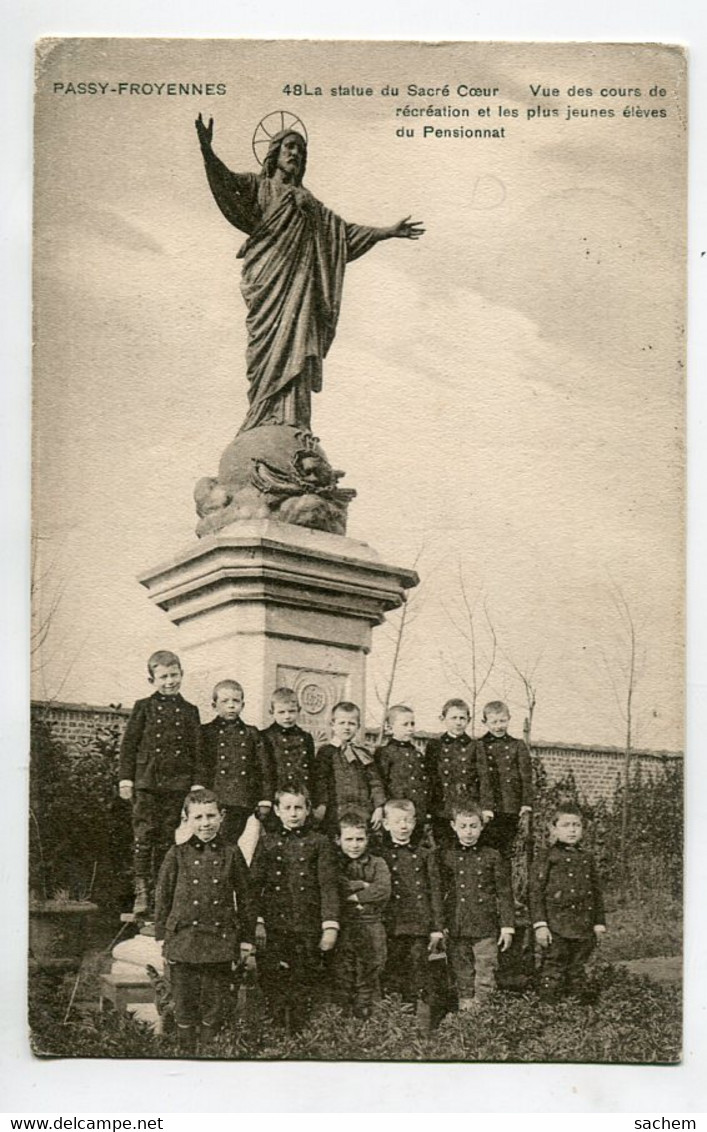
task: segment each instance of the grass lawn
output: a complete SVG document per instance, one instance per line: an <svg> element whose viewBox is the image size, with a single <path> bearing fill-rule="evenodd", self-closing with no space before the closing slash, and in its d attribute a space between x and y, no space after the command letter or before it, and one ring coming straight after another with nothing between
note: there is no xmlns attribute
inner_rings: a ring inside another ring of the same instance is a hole
<svg viewBox="0 0 707 1132"><path fill-rule="evenodd" d="M641 901L632 900L624 907L608 905L607 920L607 932L601 947L602 958L608 961L627 960L680 955L682 950L682 907L680 903L663 893L647 893Z"/></svg>
<svg viewBox="0 0 707 1132"><path fill-rule="evenodd" d="M681 1025L680 988L656 983L598 959L592 974L599 994L595 1006L568 1002L552 1005L541 1004L534 993L499 993L473 1015L449 1015L429 1038L417 1036L412 1011L396 1000L383 1002L367 1022L345 1018L335 1008L326 1008L311 1020L303 1033L292 1037L275 1028L254 1009L229 1024L219 1037L213 1055L222 1059L519 1062L671 1063L680 1059ZM72 1012L67 1023L63 1022L73 980L34 975L30 985L30 1021L34 1052L40 1056L106 1058L173 1058L178 1056L173 1035L156 1037L149 1028L123 1015Z"/></svg>

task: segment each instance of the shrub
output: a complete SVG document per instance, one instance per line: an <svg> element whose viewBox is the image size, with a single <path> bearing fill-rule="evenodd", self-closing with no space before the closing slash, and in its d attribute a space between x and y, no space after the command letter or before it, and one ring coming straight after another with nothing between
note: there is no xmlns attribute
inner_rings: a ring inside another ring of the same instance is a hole
<svg viewBox="0 0 707 1132"><path fill-rule="evenodd" d="M129 808L119 800L117 791L119 735L117 729L98 728L90 743L79 752L68 751L44 719L32 720L30 759L30 889L37 897L48 898L60 891L75 899L91 896L100 902L118 906L130 888L131 838Z"/></svg>
<svg viewBox="0 0 707 1132"><path fill-rule="evenodd" d="M671 902L681 900L682 886L683 811L683 765L677 761L667 761L655 772L647 773L638 761L634 765L630 781L628 841L629 869L627 899L629 903L669 898ZM568 802L579 806L585 817L584 843L596 858L601 880L611 899L616 895L616 868L620 855L620 831L623 794L620 780L612 800L600 799L591 805L580 790L571 771L558 781L548 785L546 772L539 759L533 758L533 769L536 795L533 816L532 845L517 844L513 865L514 889L523 904L526 898L528 858L547 842L547 833L553 809L561 802Z"/></svg>

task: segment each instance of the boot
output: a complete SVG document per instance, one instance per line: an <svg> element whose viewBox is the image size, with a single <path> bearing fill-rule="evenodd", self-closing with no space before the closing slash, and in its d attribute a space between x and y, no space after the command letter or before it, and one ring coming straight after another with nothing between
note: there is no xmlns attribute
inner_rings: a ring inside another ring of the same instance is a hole
<svg viewBox="0 0 707 1132"><path fill-rule="evenodd" d="M188 1026L177 1024L177 1048L181 1056L188 1057L194 1057L196 1053L197 1038L196 1027L190 1025Z"/></svg>
<svg viewBox="0 0 707 1132"><path fill-rule="evenodd" d="M135 880L135 897L132 911L135 916L144 916L148 913L150 906L150 893L147 881L143 878L137 877Z"/></svg>
<svg viewBox="0 0 707 1132"><path fill-rule="evenodd" d="M152 875L152 849L149 843L136 837L134 841L134 850L135 899L133 909L133 915L144 917L150 912L151 897L151 885L149 879Z"/></svg>
<svg viewBox="0 0 707 1132"><path fill-rule="evenodd" d="M431 1030L431 1014L429 1004L419 999L416 1010L416 1026L418 1033L422 1036L426 1036L430 1034Z"/></svg>
<svg viewBox="0 0 707 1132"><path fill-rule="evenodd" d="M205 1057L209 1057L213 1055L213 1048L216 1035L218 1031L216 1027L202 1022L200 1026L199 1039L199 1056Z"/></svg>

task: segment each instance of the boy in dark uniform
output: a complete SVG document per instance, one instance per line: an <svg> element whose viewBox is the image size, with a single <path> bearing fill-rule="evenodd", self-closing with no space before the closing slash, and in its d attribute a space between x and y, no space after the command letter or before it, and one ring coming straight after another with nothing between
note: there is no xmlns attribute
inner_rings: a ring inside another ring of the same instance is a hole
<svg viewBox="0 0 707 1132"><path fill-rule="evenodd" d="M385 803L383 823L385 831L380 852L387 864L391 875L392 893L384 918L387 932L388 958L384 976L385 993L400 993L404 1000L417 1004L417 1026L423 1033L429 1031L432 1020L430 955L443 951L443 914L440 880L434 849L412 838L415 830L415 812L413 803L406 799L391 799Z"/></svg>
<svg viewBox="0 0 707 1132"><path fill-rule="evenodd" d="M265 994L275 1018L296 1030L302 1027L315 1001L323 996L325 978L323 956L334 948L338 937L340 907L338 873L334 847L324 834L314 830L309 823L309 797L305 787L292 783L281 787L275 792L274 813L278 828L263 832L257 844L251 867L251 882L258 919L256 940L263 953L263 979Z"/></svg>
<svg viewBox="0 0 707 1132"><path fill-rule="evenodd" d="M514 906L508 869L497 850L478 843L484 826L482 814L476 805L459 802L454 807L451 825L455 843L446 847L440 852L440 868L447 933L447 953L458 996L460 1011L469 1011L489 998L495 989L495 975L498 964L498 948L504 951L510 947L514 930Z"/></svg>
<svg viewBox="0 0 707 1132"><path fill-rule="evenodd" d="M164 956L169 966L171 990L174 1005L179 1050L193 1056L199 1040L199 1051L205 1054L220 1025L232 975L232 961L240 956L247 960L254 948L255 918L249 890L248 870L239 848L226 842L219 834L223 815L217 796L210 791L198 790L187 795L184 807L193 834L188 841L171 847L162 864L157 885L155 939L164 941Z"/></svg>
<svg viewBox="0 0 707 1132"><path fill-rule="evenodd" d="M249 817L255 812L261 820L270 812L273 788L269 757L257 728L245 724L241 718L244 702L243 686L233 680L222 680L213 689L213 704L217 717L201 727L201 760L196 772L198 781L207 788L216 790L226 811L220 835L226 840L235 844L242 835Z"/></svg>
<svg viewBox="0 0 707 1132"><path fill-rule="evenodd" d="M420 836L430 830L432 802L432 774L429 760L425 752L420 750L412 741L415 731L415 719L413 710L405 705L399 704L389 708L386 721L391 734L385 745L377 749L375 756L382 781L386 799L406 799L413 803Z"/></svg>
<svg viewBox="0 0 707 1132"><path fill-rule="evenodd" d="M351 812L342 815L336 840L340 851L338 862L342 900L341 907L341 934L334 952L332 997L334 1002L360 1017L368 1017L372 1004L381 999L380 979L384 969L387 955L386 936L382 916L391 894L391 881L389 869L383 858L369 853L366 820L359 813Z"/></svg>
<svg viewBox="0 0 707 1132"><path fill-rule="evenodd" d="M526 823L532 810L533 798L532 766L528 749L524 741L507 735L510 713L506 704L498 700L485 704L482 719L488 729L480 741L485 752L493 795L493 819L484 831L484 843L498 849L507 861L511 859L515 840L521 819Z"/></svg>
<svg viewBox="0 0 707 1132"><path fill-rule="evenodd" d="M357 813L376 830L381 826L385 792L374 758L365 747L354 744L353 740L360 727L360 710L356 704L343 701L333 707L331 721L332 740L317 750L314 767L313 802L315 818L331 836L338 837L340 817L344 814Z"/></svg>
<svg viewBox="0 0 707 1132"><path fill-rule="evenodd" d="M134 838L135 898L133 913L141 916L149 914L152 901L152 886L165 854L174 841L174 831L179 826L184 795L199 782L196 773L200 758L200 723L198 708L184 700L180 694L183 672L179 658L172 652L164 650L154 653L148 660L149 681L155 688L153 695L135 703L124 734L120 750L119 789L121 799L133 800L132 819Z"/></svg>
<svg viewBox="0 0 707 1132"><path fill-rule="evenodd" d="M536 856L531 872L529 896L531 916L537 943L544 953L540 976L540 997L546 1001L555 1003L564 992L584 998L587 994L585 965L606 929L602 894L594 858L581 845L583 825L581 812L572 805L558 806L553 818L550 832L555 844Z"/></svg>
<svg viewBox="0 0 707 1132"><path fill-rule="evenodd" d="M454 807L462 801L480 807L485 821L489 821L493 816L494 805L485 748L466 734L470 719L470 707L461 699L450 699L443 706L440 718L446 730L439 738L428 741L426 753L432 777L432 798L433 832L438 846L454 842L450 830Z"/></svg>
<svg viewBox="0 0 707 1132"><path fill-rule="evenodd" d="M297 696L291 688L281 687L272 692L270 710L274 720L261 734L269 759L273 783L273 793L287 783L294 782L304 786L311 794L314 765L314 742L312 736L297 725L299 706ZM279 823L273 822L273 828L277 828Z"/></svg>

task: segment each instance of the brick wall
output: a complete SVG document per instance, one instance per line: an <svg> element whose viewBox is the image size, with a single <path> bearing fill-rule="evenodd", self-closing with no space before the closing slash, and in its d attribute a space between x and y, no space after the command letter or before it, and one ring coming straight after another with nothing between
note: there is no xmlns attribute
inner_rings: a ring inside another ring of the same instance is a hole
<svg viewBox="0 0 707 1132"><path fill-rule="evenodd" d="M90 742L98 730L105 728L111 730L117 726L122 737L130 713L129 709L81 704L35 701L31 704L32 719L41 719L50 724L55 735L63 741L69 749L80 750Z"/></svg>
<svg viewBox="0 0 707 1132"><path fill-rule="evenodd" d="M539 742L533 745L533 754L542 760L550 784L564 777L571 769L581 791L591 804L601 797L609 799L613 796L622 766L623 752L616 748ZM70 747L79 750L95 735L96 729L117 727L122 736L129 714L129 709L83 704L55 703L36 701L32 703L32 716L44 718L51 724L56 735ZM635 751L634 765L640 764L642 771L648 774L659 769L667 763L683 759L682 752ZM374 745L378 733L367 729L366 741ZM415 740L421 745L431 736L427 733L420 733Z"/></svg>
<svg viewBox="0 0 707 1132"><path fill-rule="evenodd" d="M623 751L615 748L540 743L533 746L533 753L540 758L546 771L549 785L563 778L571 770L581 793L585 795L590 805L602 797L608 800L613 796L622 770L624 755ZM683 755L677 752L634 751L632 767L640 766L642 773L647 776L658 771L668 762L682 761Z"/></svg>

